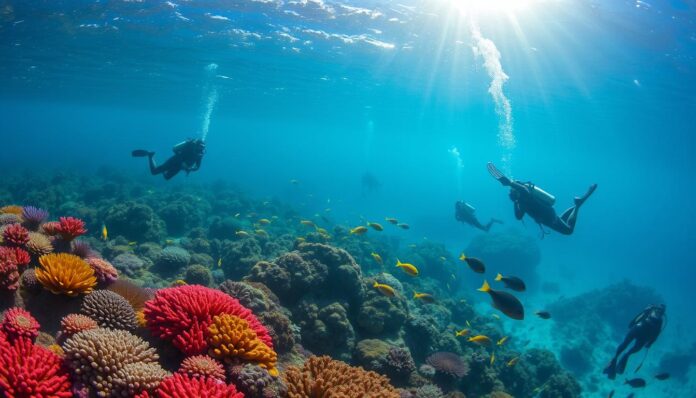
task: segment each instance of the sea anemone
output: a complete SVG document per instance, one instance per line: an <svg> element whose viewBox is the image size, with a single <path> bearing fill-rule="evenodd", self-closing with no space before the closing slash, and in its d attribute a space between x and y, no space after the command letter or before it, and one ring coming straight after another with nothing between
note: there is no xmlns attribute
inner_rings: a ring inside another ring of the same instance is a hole
<svg viewBox="0 0 696 398"><path fill-rule="evenodd" d="M64 294L73 297L79 294L86 294L91 292L96 284L96 280L93 269L84 261L78 257L70 254L60 253L52 253L39 257L40 267L36 269L36 277L43 286L55 294Z"/></svg>
<svg viewBox="0 0 696 398"><path fill-rule="evenodd" d="M234 385L229 385L212 378L196 378L185 375L176 372L174 375L162 381L157 389L156 397L163 398L186 398L195 397L218 398L244 398L243 394L238 392Z"/></svg>
<svg viewBox="0 0 696 398"><path fill-rule="evenodd" d="M187 355L203 354L209 349L205 336L214 316L224 314L234 315L247 321L262 342L272 349L272 341L269 332L248 309L244 307L235 299L218 290L212 289L197 285L185 285L157 290L154 298L145 304L144 313L148 327L155 336L172 342L174 346Z"/></svg>
<svg viewBox="0 0 696 398"><path fill-rule="evenodd" d="M195 356L187 357L182 362L178 372L183 373L191 377L213 378L221 381L225 381L225 372L221 363L214 359L206 355L197 355Z"/></svg>
<svg viewBox="0 0 696 398"><path fill-rule="evenodd" d="M96 321L100 327L105 327L113 329L119 329L131 331L136 329L138 326L134 310L127 300L118 294L107 290L97 290L85 297L80 310L82 314Z"/></svg>
<svg viewBox="0 0 696 398"><path fill-rule="evenodd" d="M31 262L31 258L28 252L18 247L0 247L0 258L4 258L15 263L20 271Z"/></svg>
<svg viewBox="0 0 696 398"><path fill-rule="evenodd" d="M23 247L29 240L29 231L20 224L17 223L8 225L4 228L2 233L3 241L5 245L18 247Z"/></svg>
<svg viewBox="0 0 696 398"><path fill-rule="evenodd" d="M208 342L210 346L209 354L214 357L232 363L240 361L245 362L252 362L269 371L270 375L277 376L278 372L276 368L277 354L257 337L256 332L252 329L247 321L236 316L224 314L219 316L215 316L212 323L208 329Z"/></svg>
<svg viewBox="0 0 696 398"><path fill-rule="evenodd" d="M48 217L49 213L45 210L32 206L27 206L22 209L22 216L24 225L31 231L36 231L40 226Z"/></svg>
<svg viewBox="0 0 696 398"><path fill-rule="evenodd" d="M456 378L461 378L467 375L469 371L469 366L467 362L463 360L460 356L450 352L438 352L429 356L426 360L427 363L432 366L438 372L449 375Z"/></svg>
<svg viewBox="0 0 696 398"><path fill-rule="evenodd" d="M41 285L36 278L35 269L31 268L24 271L21 275L20 283L21 281L21 286L24 290L34 292L38 291L41 287Z"/></svg>
<svg viewBox="0 0 696 398"><path fill-rule="evenodd" d="M74 239L86 233L85 225L84 221L77 218L71 217L60 217L58 227L56 231L63 241L70 242Z"/></svg>
<svg viewBox="0 0 696 398"><path fill-rule="evenodd" d="M20 338L11 343L0 338L0 391L4 397L37 397L68 398L72 397L69 375L62 366L62 359L50 350L34 344L28 339Z"/></svg>
<svg viewBox="0 0 696 398"><path fill-rule="evenodd" d="M83 331L90 330L98 328L97 322L91 318L85 315L72 313L67 315L61 319L60 325L61 325L60 331L63 336L67 338L75 334Z"/></svg>
<svg viewBox="0 0 696 398"><path fill-rule="evenodd" d="M53 247L49 238L42 234L37 232L29 232L29 240L26 245L26 248L30 254L36 258L49 253L53 252Z"/></svg>
<svg viewBox="0 0 696 398"><path fill-rule="evenodd" d="M5 312L4 318L0 324L0 329L4 334L8 340L13 341L19 338L25 338L30 340L33 342L38 335L40 326L34 317L27 311L17 307L13 307Z"/></svg>
<svg viewBox="0 0 696 398"><path fill-rule="evenodd" d="M390 376L404 378L406 377L416 370L415 364L410 352L408 349L400 347L391 347L386 357L386 362L385 367Z"/></svg>
<svg viewBox="0 0 696 398"><path fill-rule="evenodd" d="M93 257L99 257L98 253L94 251L89 243L85 241L81 240L74 240L71 244L71 253L83 259L87 259Z"/></svg>
<svg viewBox="0 0 696 398"><path fill-rule="evenodd" d="M114 266L110 263L102 258L96 257L89 257L84 260L91 266L94 271L95 276L98 282L103 283L109 283L115 281L118 277L118 272Z"/></svg>

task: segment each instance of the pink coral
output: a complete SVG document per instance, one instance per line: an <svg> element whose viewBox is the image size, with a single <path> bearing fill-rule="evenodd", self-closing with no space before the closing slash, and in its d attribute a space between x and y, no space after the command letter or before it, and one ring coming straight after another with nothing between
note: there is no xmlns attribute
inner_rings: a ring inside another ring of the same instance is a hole
<svg viewBox="0 0 696 398"><path fill-rule="evenodd" d="M19 338L26 338L32 341L34 341L38 334L40 326L34 317L27 311L18 307L14 307L6 311L4 318L0 324L0 329L9 340L13 341Z"/></svg>
<svg viewBox="0 0 696 398"><path fill-rule="evenodd" d="M72 397L71 387L68 373L62 365L62 360L58 355L47 349L34 344L28 339L20 338L11 343L0 336L0 391L4 397L37 397L68 398Z"/></svg>
<svg viewBox="0 0 696 398"><path fill-rule="evenodd" d="M45 234L49 236L54 236L58 235L60 227L60 223L55 221L50 221L42 224L39 230Z"/></svg>
<svg viewBox="0 0 696 398"><path fill-rule="evenodd" d="M195 397L218 398L244 398L243 394L238 392L234 385L227 385L223 382L210 378L196 378L177 373L161 382L157 390L157 398L186 398Z"/></svg>
<svg viewBox="0 0 696 398"><path fill-rule="evenodd" d="M0 289L3 289L13 291L17 289L19 285L19 281L20 275L17 264L14 257L7 256L3 256L0 252Z"/></svg>
<svg viewBox="0 0 696 398"><path fill-rule="evenodd" d="M58 225L56 231L64 241L71 241L76 238L86 233L85 225L84 221L77 218L71 217L61 217Z"/></svg>
<svg viewBox="0 0 696 398"><path fill-rule="evenodd" d="M69 314L62 318L61 323L61 332L66 338L71 336L77 333L88 330L96 329L98 325L96 321L89 317L81 314L74 314Z"/></svg>
<svg viewBox="0 0 696 398"><path fill-rule="evenodd" d="M225 372L221 363L207 355L196 355L184 359L178 372L193 377L209 377L223 381L225 380Z"/></svg>
<svg viewBox="0 0 696 398"><path fill-rule="evenodd" d="M234 315L247 321L258 337L262 341L269 347L273 348L271 336L268 331L258 320L250 310L241 305L239 301L220 291L198 285L185 285L158 290L153 299L146 303L144 309L144 315L149 329L155 336L167 340L172 341L173 345L186 354L191 355L203 354L207 351L206 332L211 323L214 316L225 314Z"/></svg>
<svg viewBox="0 0 696 398"><path fill-rule="evenodd" d="M28 230L18 223L14 223L16 224L11 224L4 228L3 233L3 239L5 244L13 246L20 247L24 246L29 240L29 234Z"/></svg>
<svg viewBox="0 0 696 398"><path fill-rule="evenodd" d="M109 262L101 258L95 257L89 257L84 260L91 266L94 271L94 274L98 281L103 283L106 282L111 282L115 281L118 277L118 272L114 266Z"/></svg>

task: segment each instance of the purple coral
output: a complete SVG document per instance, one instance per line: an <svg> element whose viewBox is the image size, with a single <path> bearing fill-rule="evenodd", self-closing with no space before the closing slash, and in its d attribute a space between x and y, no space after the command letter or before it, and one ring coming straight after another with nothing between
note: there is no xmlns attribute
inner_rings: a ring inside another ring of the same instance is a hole
<svg viewBox="0 0 696 398"><path fill-rule="evenodd" d="M406 377L416 370L416 367L413 359L408 349L399 347L391 347L386 357L386 369L389 374L397 378L402 378Z"/></svg>
<svg viewBox="0 0 696 398"><path fill-rule="evenodd" d="M283 383L281 379L273 377L264 369L258 366L250 364L229 366L227 370L229 378L237 387L239 391L243 393L248 397L268 398L281 397L287 395L287 388Z"/></svg>
<svg viewBox="0 0 696 398"><path fill-rule="evenodd" d="M433 366L437 372L449 375L457 378L461 378L467 375L469 371L469 365L460 356L450 352L438 352L428 357L426 361L429 365Z"/></svg>
<svg viewBox="0 0 696 398"><path fill-rule="evenodd" d="M37 231L41 224L47 219L49 214L48 211L32 206L27 206L22 208L22 217L24 226L28 229L32 231Z"/></svg>

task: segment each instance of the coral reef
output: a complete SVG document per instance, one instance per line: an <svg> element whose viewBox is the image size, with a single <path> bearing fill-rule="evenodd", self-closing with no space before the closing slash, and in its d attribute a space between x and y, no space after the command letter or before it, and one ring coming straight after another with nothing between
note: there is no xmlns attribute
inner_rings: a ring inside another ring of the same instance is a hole
<svg viewBox="0 0 696 398"><path fill-rule="evenodd" d="M433 354L426 359L426 362L434 368L438 372L457 378L461 378L465 376L469 373L469 365L459 356L449 352L438 352Z"/></svg>
<svg viewBox="0 0 696 398"><path fill-rule="evenodd" d="M22 208L22 216L23 224L28 230L33 231L37 231L41 225L49 216L49 212L43 209L38 208L33 206L26 206Z"/></svg>
<svg viewBox="0 0 696 398"><path fill-rule="evenodd" d="M186 357L182 362L178 372L183 373L193 378L197 377L212 378L222 381L225 381L225 371L221 363L214 359L206 355L195 355L197 356Z"/></svg>
<svg viewBox="0 0 696 398"><path fill-rule="evenodd" d="M14 307L5 312L4 317L0 325L0 330L8 340L13 341L19 338L24 338L34 342L39 333L40 325L32 315L24 309Z"/></svg>
<svg viewBox="0 0 696 398"><path fill-rule="evenodd" d="M205 286L209 286L212 281L212 274L210 270L204 266L199 264L195 264L186 268L185 273L184 280L189 284L195 284Z"/></svg>
<svg viewBox="0 0 696 398"><path fill-rule="evenodd" d="M88 264L78 257L70 254L60 253L50 253L39 258L40 267L36 269L36 278L45 288L55 294L64 294L72 297L77 295L90 293L93 289L97 281L93 270Z"/></svg>
<svg viewBox="0 0 696 398"><path fill-rule="evenodd" d="M115 281L118 277L118 272L114 266L106 260L96 257L91 257L84 260L93 268L94 274L96 278L99 283L109 283Z"/></svg>
<svg viewBox="0 0 696 398"><path fill-rule="evenodd" d="M265 368L250 364L236 365L228 366L227 371L229 378L246 397L271 398L281 398L287 396L287 388L281 378L273 377Z"/></svg>
<svg viewBox="0 0 696 398"><path fill-rule="evenodd" d="M146 270L149 265L148 263L137 256L131 253L122 253L113 258L112 263L116 269L124 274L129 277L133 278L141 276L144 270Z"/></svg>
<svg viewBox="0 0 696 398"><path fill-rule="evenodd" d="M82 304L80 311L84 315L96 321L100 327L132 331L136 329L138 325L134 310L127 300L117 293L107 290L97 290L85 297Z"/></svg>
<svg viewBox="0 0 696 398"><path fill-rule="evenodd" d="M219 398L244 398L243 394L238 392L233 385L227 385L211 378L196 378L177 373L163 380L159 385L156 392L153 396L159 398L187 398L196 397ZM150 395L138 396L138 398L150 397Z"/></svg>
<svg viewBox="0 0 696 398"><path fill-rule="evenodd" d="M161 251L154 264L154 270L162 275L173 275L177 273L189 263L191 258L190 253L181 247L173 246L168 246Z"/></svg>
<svg viewBox="0 0 696 398"><path fill-rule="evenodd" d="M61 327L60 331L63 337L67 338L77 333L84 331L95 329L99 326L96 321L89 317L85 315L79 314L69 314L62 318L61 323Z"/></svg>
<svg viewBox="0 0 696 398"><path fill-rule="evenodd" d="M28 243L29 239L29 232L21 224L17 223L15 224L11 224L3 227L2 234L3 243L8 246L23 247Z"/></svg>
<svg viewBox="0 0 696 398"><path fill-rule="evenodd" d="M239 317L227 314L214 316L207 332L207 340L210 347L209 354L215 358L223 360L227 363L251 362L269 371L272 375L277 376L278 372L276 368L277 359L277 355L273 349L260 340L255 330L251 327L247 321Z"/></svg>
<svg viewBox="0 0 696 398"><path fill-rule="evenodd" d="M155 213L150 206L132 201L127 202L114 205L107 209L103 217L106 226L107 224L113 236L120 235L131 241L160 241L164 234L165 227L164 223Z"/></svg>

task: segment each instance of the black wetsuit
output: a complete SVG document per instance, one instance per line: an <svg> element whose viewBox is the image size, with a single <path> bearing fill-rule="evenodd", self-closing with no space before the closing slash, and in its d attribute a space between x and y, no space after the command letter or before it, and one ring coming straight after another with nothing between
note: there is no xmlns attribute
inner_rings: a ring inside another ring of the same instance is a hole
<svg viewBox="0 0 696 398"><path fill-rule="evenodd" d="M187 174L193 171L197 171L201 166L202 158L205 152L205 144L200 140L188 140L176 145L173 149L174 155L158 166L154 160L154 152L147 152L151 174L154 175L162 174L167 181L172 178L182 170L187 172ZM134 156L137 151L134 151Z"/></svg>
<svg viewBox="0 0 696 398"><path fill-rule="evenodd" d="M664 321L665 305L651 305L645 309L633 319L629 325L629 331L623 341L617 349L615 355L609 364L603 371L610 379L614 379L617 373L623 375L628 360L630 356L644 348L649 349L659 336L663 328ZM634 345L619 359L620 354L628 347L628 345L635 340Z"/></svg>
<svg viewBox="0 0 696 398"><path fill-rule="evenodd" d="M501 221L493 218L485 225L481 224L475 215L475 210L469 207L466 202L460 201L455 202L455 217L457 221L463 222L471 225L483 231L488 232L494 223L502 223Z"/></svg>

